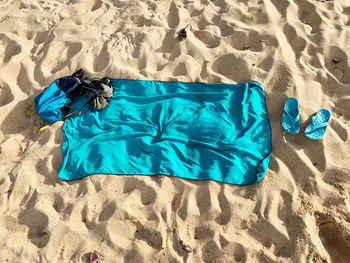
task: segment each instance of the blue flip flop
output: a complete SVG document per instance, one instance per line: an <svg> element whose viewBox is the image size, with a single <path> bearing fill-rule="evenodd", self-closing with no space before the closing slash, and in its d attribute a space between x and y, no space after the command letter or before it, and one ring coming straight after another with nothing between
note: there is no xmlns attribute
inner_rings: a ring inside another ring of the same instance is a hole
<svg viewBox="0 0 350 263"><path fill-rule="evenodd" d="M326 131L327 126L330 119L330 113L328 110L324 109L320 109L315 116L313 116L309 124L306 129L305 128L304 135L309 139L314 140L318 140L322 138Z"/></svg>
<svg viewBox="0 0 350 263"><path fill-rule="evenodd" d="M298 133L300 129L299 119L299 115L298 102L296 98L288 98L285 103L284 110L282 117L281 125L284 130L289 133L294 134Z"/></svg>

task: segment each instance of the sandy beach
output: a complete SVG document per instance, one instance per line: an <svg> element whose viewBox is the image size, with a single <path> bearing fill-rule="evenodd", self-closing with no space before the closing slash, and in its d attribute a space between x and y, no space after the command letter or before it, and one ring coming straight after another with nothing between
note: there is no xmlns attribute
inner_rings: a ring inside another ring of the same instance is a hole
<svg viewBox="0 0 350 263"><path fill-rule="evenodd" d="M0 4L0 262L89 262L89 252L97 251L104 262L267 262L280 263L315 262L350 263L350 2L342 0L203 0L199 1L191 0L2 0ZM32 131L45 123L40 117L25 115L25 108L56 78L70 75L79 68L83 68L88 76L150 80L223 83L238 83L254 80L260 82L265 90L267 107L272 133L272 156L267 173L262 181L254 185L240 186L210 181L196 181L167 176L117 175L92 175L80 180L65 182L56 177L62 160L61 145L63 141L61 120L37 136ZM299 102L301 132L295 135L284 132L280 126L285 100L294 96ZM332 115L325 135L321 141L311 141L302 134L314 114L321 108L328 109ZM175 36L187 25L187 38L180 42Z"/></svg>

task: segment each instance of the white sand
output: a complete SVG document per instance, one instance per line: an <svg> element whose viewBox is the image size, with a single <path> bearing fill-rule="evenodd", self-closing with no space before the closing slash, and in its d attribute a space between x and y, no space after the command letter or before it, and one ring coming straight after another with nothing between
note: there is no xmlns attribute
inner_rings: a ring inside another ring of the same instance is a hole
<svg viewBox="0 0 350 263"><path fill-rule="evenodd" d="M252 0L247 4L242 0L186 0L182 1L160 0L129 1L115 0L2 0L0 4L0 235L0 262L88 262L87 253L97 249L108 262L350 262L350 57L350 2L343 0L326 1L306 0ZM24 112L27 105L54 79L71 74L82 66L89 77L96 77L236 83L251 80L260 81L265 89L272 132L273 154L266 177L258 184L244 187L207 181L200 182L170 177L95 175L74 182L64 182L58 179L57 170L61 162L62 122L56 123L37 138L31 131L44 123L37 117L27 117ZM303 134L293 135L283 133L280 124L284 102L287 97L296 97L300 104L302 132L314 113L321 108L330 109L332 119L323 140L314 142L306 139ZM188 38L180 43L176 38L176 32L188 24Z"/></svg>

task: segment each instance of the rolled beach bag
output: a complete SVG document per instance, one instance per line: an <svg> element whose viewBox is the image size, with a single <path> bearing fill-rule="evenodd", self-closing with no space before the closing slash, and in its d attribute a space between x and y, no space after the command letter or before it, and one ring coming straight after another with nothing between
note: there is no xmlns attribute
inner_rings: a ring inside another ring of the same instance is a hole
<svg viewBox="0 0 350 263"><path fill-rule="evenodd" d="M40 94L36 96L33 103L27 107L26 112L29 115L35 115L35 113L29 111L33 104L37 115L38 114L48 124L34 131L35 134L38 135L45 129L50 126L57 121L66 119L70 114L70 105L79 98L82 94L82 87L81 80L83 77L84 73L83 69L80 69L70 76L66 76L55 80Z"/></svg>

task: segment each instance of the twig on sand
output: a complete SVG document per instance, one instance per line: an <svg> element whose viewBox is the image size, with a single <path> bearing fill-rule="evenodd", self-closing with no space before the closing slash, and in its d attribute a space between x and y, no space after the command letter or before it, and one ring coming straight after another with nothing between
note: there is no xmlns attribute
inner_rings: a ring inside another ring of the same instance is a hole
<svg viewBox="0 0 350 263"><path fill-rule="evenodd" d="M189 24L185 26L187 27L182 28L178 34L177 38L181 41L187 38L187 33L185 29L189 26L189 25Z"/></svg>

